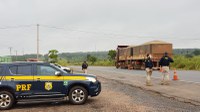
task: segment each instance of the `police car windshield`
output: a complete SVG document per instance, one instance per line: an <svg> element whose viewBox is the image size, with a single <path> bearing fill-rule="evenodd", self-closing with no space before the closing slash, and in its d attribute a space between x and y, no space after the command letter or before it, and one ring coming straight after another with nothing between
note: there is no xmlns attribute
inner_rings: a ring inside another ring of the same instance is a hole
<svg viewBox="0 0 200 112"><path fill-rule="evenodd" d="M69 73L65 71L55 64L50 63L52 64L51 65L55 67L65 73Z"/></svg>

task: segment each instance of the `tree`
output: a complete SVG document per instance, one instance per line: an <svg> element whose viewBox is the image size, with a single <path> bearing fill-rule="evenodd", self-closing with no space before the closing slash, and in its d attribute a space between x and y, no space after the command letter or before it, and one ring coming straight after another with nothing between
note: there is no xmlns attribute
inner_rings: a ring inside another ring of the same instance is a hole
<svg viewBox="0 0 200 112"><path fill-rule="evenodd" d="M86 60L89 61L91 56L90 54L87 54Z"/></svg>
<svg viewBox="0 0 200 112"><path fill-rule="evenodd" d="M94 64L97 60L98 59L94 56L92 56L89 54L88 53L86 59L87 57L87 61L93 62L90 64Z"/></svg>
<svg viewBox="0 0 200 112"><path fill-rule="evenodd" d="M91 63L94 64L97 60L98 59L94 56L90 56L89 59L89 61L93 62Z"/></svg>
<svg viewBox="0 0 200 112"><path fill-rule="evenodd" d="M116 56L116 50L109 50L108 54L109 58L109 60L114 60Z"/></svg>
<svg viewBox="0 0 200 112"><path fill-rule="evenodd" d="M49 49L48 58L49 58L49 62L54 63L56 63L58 59L57 60L58 56L58 51L54 49L50 50Z"/></svg>
<svg viewBox="0 0 200 112"><path fill-rule="evenodd" d="M197 49L193 51L193 54L197 56L198 55L200 55L200 49Z"/></svg>

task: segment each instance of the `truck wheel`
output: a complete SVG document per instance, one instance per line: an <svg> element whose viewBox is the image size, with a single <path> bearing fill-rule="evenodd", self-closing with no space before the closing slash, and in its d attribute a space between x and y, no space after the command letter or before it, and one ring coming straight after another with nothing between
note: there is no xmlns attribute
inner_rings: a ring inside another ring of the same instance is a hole
<svg viewBox="0 0 200 112"><path fill-rule="evenodd" d="M11 108L14 102L14 98L12 94L10 92L6 91L0 91L0 110L3 110Z"/></svg>
<svg viewBox="0 0 200 112"><path fill-rule="evenodd" d="M76 86L72 88L69 93L69 99L70 103L75 104L73 105L77 105L84 104L88 97L88 93L86 89L84 87L78 86Z"/></svg>

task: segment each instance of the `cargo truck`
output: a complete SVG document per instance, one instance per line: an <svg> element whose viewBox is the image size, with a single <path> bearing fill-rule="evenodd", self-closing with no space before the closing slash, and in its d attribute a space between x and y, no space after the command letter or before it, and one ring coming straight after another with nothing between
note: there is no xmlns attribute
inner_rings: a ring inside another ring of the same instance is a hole
<svg viewBox="0 0 200 112"><path fill-rule="evenodd" d="M172 56L172 43L170 43L162 41L155 40L155 41L146 42L146 43L139 45L131 46L133 45L118 45L117 49L116 58L116 64L115 62L116 68L120 68L137 69L145 69L144 61L146 57L146 56L149 52L152 56L153 65L154 65L153 69L159 69L159 61L160 59L166 51L168 53L171 58Z"/></svg>

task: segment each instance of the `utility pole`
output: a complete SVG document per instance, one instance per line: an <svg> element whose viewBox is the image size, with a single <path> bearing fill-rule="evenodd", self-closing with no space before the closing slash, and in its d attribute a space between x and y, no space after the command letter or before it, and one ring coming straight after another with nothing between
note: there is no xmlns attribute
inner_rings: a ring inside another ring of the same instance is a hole
<svg viewBox="0 0 200 112"><path fill-rule="evenodd" d="M22 55L25 61L25 58L26 60L24 53L24 47L22 51Z"/></svg>
<svg viewBox="0 0 200 112"><path fill-rule="evenodd" d="M12 47L9 47L10 53L10 59L12 62Z"/></svg>
<svg viewBox="0 0 200 112"><path fill-rule="evenodd" d="M37 24L37 60L39 60L39 24Z"/></svg>
<svg viewBox="0 0 200 112"><path fill-rule="evenodd" d="M12 47L9 47L10 53L10 58L12 54Z"/></svg>
<svg viewBox="0 0 200 112"><path fill-rule="evenodd" d="M24 55L24 49L23 47L22 51L23 57Z"/></svg>
<svg viewBox="0 0 200 112"><path fill-rule="evenodd" d="M16 54L15 59L16 62L17 60L17 50L15 50Z"/></svg>
<svg viewBox="0 0 200 112"><path fill-rule="evenodd" d="M97 56L96 44L95 42L95 56Z"/></svg>

